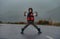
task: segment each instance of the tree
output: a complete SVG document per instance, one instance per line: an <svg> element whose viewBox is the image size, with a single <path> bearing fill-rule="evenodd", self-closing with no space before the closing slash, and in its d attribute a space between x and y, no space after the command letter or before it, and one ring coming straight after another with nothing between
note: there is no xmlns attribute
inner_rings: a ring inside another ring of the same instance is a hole
<svg viewBox="0 0 60 39"><path fill-rule="evenodd" d="M1 21L0 21L1 24L3 22Z"/></svg>

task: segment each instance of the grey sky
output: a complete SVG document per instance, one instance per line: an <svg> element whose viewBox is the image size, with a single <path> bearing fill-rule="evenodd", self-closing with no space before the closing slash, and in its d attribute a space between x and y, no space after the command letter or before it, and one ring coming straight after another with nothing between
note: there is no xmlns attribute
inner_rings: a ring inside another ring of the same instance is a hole
<svg viewBox="0 0 60 39"><path fill-rule="evenodd" d="M60 17L60 10L59 12L60 8L60 0L0 0L0 20L5 21L26 21L26 17L23 16L25 10L26 12L28 8L31 7L35 10L33 11L37 11L38 13L38 17L36 17L36 20L43 19L44 19L48 20L50 16L52 20L60 21L59 15Z"/></svg>

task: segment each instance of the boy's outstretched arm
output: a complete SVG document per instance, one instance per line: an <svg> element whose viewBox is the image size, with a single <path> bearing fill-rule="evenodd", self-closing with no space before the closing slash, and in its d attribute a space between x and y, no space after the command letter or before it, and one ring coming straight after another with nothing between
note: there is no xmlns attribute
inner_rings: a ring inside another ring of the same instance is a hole
<svg viewBox="0 0 60 39"><path fill-rule="evenodd" d="M27 14L26 10L24 13L24 16L28 15Z"/></svg>
<svg viewBox="0 0 60 39"><path fill-rule="evenodd" d="M38 16L37 12L35 12L34 15L37 16Z"/></svg>
<svg viewBox="0 0 60 39"><path fill-rule="evenodd" d="M36 14L36 16L38 16L37 12L35 12Z"/></svg>

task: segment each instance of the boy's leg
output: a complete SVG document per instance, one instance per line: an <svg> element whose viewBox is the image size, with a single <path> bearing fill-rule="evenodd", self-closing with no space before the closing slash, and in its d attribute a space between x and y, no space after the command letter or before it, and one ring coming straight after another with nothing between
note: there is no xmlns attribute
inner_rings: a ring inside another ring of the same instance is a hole
<svg viewBox="0 0 60 39"><path fill-rule="evenodd" d="M23 29L22 27L21 34L23 34L23 32L29 25L28 23L26 26L25 25Z"/></svg>
<svg viewBox="0 0 60 39"><path fill-rule="evenodd" d="M39 28L33 23L32 25L38 30L38 34L42 33L41 32L40 28Z"/></svg>

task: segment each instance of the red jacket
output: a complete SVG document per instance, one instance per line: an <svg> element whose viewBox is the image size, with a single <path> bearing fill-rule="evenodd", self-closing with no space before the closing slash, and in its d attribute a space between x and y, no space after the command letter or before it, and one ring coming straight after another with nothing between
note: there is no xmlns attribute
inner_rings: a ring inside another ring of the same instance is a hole
<svg viewBox="0 0 60 39"><path fill-rule="evenodd" d="M33 13L30 13L27 17L27 21L34 21L34 17Z"/></svg>

